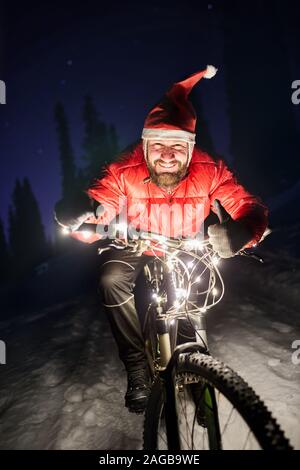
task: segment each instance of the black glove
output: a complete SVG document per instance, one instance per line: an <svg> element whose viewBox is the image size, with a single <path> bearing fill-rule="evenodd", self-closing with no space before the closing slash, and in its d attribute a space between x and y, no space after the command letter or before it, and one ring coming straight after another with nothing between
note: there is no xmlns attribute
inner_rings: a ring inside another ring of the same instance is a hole
<svg viewBox="0 0 300 470"><path fill-rule="evenodd" d="M243 224L243 223L237 220L233 220L217 199L216 199L214 204L221 224L210 225L208 228L209 241L213 248L221 258L227 258L232 257L246 245L251 239L252 235L248 229Z"/></svg>
<svg viewBox="0 0 300 470"><path fill-rule="evenodd" d="M54 215L55 219L61 226L66 227L73 231L77 230L79 226L83 224L88 218L95 215L95 211L94 202L85 192L82 191L78 193L73 195L72 198L66 199L62 199L56 203L54 211Z"/></svg>

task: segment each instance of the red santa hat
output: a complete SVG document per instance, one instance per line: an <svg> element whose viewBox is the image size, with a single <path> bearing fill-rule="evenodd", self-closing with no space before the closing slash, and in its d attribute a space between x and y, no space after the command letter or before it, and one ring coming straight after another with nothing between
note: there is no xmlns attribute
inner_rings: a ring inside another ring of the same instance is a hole
<svg viewBox="0 0 300 470"><path fill-rule="evenodd" d="M195 141L196 114L194 109L188 98L191 91L195 84L199 82L203 77L208 79L212 78L216 74L217 70L213 65L207 65L206 69L195 73L184 80L176 83L169 89L161 101L151 110L146 118L142 134L144 141L144 152L146 149L146 142L148 139L155 140L181 140L189 143L189 149L193 148Z"/></svg>

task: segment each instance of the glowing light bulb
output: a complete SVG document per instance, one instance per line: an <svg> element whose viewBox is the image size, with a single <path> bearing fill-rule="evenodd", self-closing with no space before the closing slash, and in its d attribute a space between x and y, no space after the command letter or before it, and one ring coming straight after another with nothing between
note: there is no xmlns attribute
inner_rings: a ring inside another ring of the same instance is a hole
<svg viewBox="0 0 300 470"><path fill-rule="evenodd" d="M70 229L66 228L68 227L63 227L61 231L63 235L68 235L70 233Z"/></svg>
<svg viewBox="0 0 300 470"><path fill-rule="evenodd" d="M186 297L187 293L188 292L184 289L178 288L180 289L176 289L176 297L179 298Z"/></svg>
<svg viewBox="0 0 300 470"><path fill-rule="evenodd" d="M197 276L197 279L196 277L195 282L199 282L197 283L201 282L201 276Z"/></svg>
<svg viewBox="0 0 300 470"><path fill-rule="evenodd" d="M151 236L152 238L161 242L167 241L167 238L165 236L157 234L152 234Z"/></svg>
<svg viewBox="0 0 300 470"><path fill-rule="evenodd" d="M217 266L219 264L220 260L217 256L214 256L212 259L212 261L213 265Z"/></svg>
<svg viewBox="0 0 300 470"><path fill-rule="evenodd" d="M174 268L173 263L173 259L171 258L169 258L167 262L167 267L168 265L169 270L173 270L173 266Z"/></svg>
<svg viewBox="0 0 300 470"><path fill-rule="evenodd" d="M218 293L218 290L215 288L213 288L212 293L215 297Z"/></svg>
<svg viewBox="0 0 300 470"><path fill-rule="evenodd" d="M120 223L116 224L116 229L119 231L123 231L123 232L127 231L127 225L124 221L123 223Z"/></svg>
<svg viewBox="0 0 300 470"><path fill-rule="evenodd" d="M157 303L160 303L162 301L162 297L158 296L158 295L157 293L153 293L152 296L153 299L156 300Z"/></svg>
<svg viewBox="0 0 300 470"><path fill-rule="evenodd" d="M201 241L197 241L197 248L201 250L203 250L204 246L202 242Z"/></svg>
<svg viewBox="0 0 300 470"><path fill-rule="evenodd" d="M191 268L194 266L194 262L192 261L191 261L187 263L187 265L190 269Z"/></svg>
<svg viewBox="0 0 300 470"><path fill-rule="evenodd" d="M85 230L80 232L82 233L82 236L84 239L89 239L91 237L92 233L91 231Z"/></svg>
<svg viewBox="0 0 300 470"><path fill-rule="evenodd" d="M201 309L200 307L200 312L203 313L204 313L208 310L204 307L202 307Z"/></svg>
<svg viewBox="0 0 300 470"><path fill-rule="evenodd" d="M202 249L203 248L202 241L200 241L196 239L192 240L188 240L185 245L185 246L187 250L191 250Z"/></svg>

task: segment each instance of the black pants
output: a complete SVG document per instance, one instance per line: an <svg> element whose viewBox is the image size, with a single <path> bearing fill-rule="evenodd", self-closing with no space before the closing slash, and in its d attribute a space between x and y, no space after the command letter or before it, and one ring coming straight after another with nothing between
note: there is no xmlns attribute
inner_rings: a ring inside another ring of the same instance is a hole
<svg viewBox="0 0 300 470"><path fill-rule="evenodd" d="M103 255L103 261L100 268L99 287L99 292L109 320L113 334L119 350L119 356L125 366L126 370L135 370L146 366L146 360L144 342L141 325L137 313L133 291L137 277L149 259L146 255L139 256L126 250L120 250L112 249Z"/></svg>
<svg viewBox="0 0 300 470"><path fill-rule="evenodd" d="M138 276L144 266L151 258L146 255L139 256L126 250L128 249L120 250L113 249L104 253L100 269L99 286L98 290L100 295L111 326L112 332L117 344L120 358L124 364L127 371L134 370L145 367L147 363L146 359L144 341L140 320L137 312L133 290ZM195 333L193 327L186 321L180 319L178 330L178 344L190 340L195 340Z"/></svg>

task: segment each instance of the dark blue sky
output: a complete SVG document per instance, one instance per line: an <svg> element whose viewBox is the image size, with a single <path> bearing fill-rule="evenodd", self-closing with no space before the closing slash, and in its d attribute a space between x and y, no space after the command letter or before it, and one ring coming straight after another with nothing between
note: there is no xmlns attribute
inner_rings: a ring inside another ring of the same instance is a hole
<svg viewBox="0 0 300 470"><path fill-rule="evenodd" d="M88 93L92 95L103 120L116 126L121 146L125 147L140 136L146 114L171 84L211 63L220 68L217 76L211 81L201 81L196 92L201 100L204 115L208 122L216 150L230 161L226 97L225 92L225 72L223 66L223 43L219 20L218 2L200 1L172 2L155 0L147 3L138 1L111 1L106 4L88 0L79 4L68 2L27 2L23 4L8 2L2 10L2 38L5 34L4 48L0 48L0 79L5 80L7 88L7 105L0 105L1 159L0 216L6 222L8 206L16 177L28 176L39 202L45 227L51 233L53 204L60 198L60 174L58 146L53 111L56 101L62 101L68 116L74 153L79 164L82 151L81 147L83 134L81 114L84 95Z"/></svg>
<svg viewBox="0 0 300 470"><path fill-rule="evenodd" d="M172 6L166 2L153 1L148 3L129 1L125 2L110 2L107 6L94 2L85 2L81 5L54 6L50 2L29 6L7 6L5 13L6 38L0 78L5 80L7 88L7 104L0 107L1 153L1 163L0 215L5 221L15 178L28 176L41 207L43 221L48 230L51 225L53 204L60 196L59 158L53 111L56 101L61 100L65 106L69 120L73 147L78 161L80 161L83 132L81 116L84 95L89 92L94 98L103 119L116 126L122 147L139 138L147 112L173 82L212 63L221 68L218 75L213 81L201 84L204 110L211 123L216 149L222 153L228 152L226 133L224 129L224 102L221 40L216 33L217 12L211 2L196 2Z"/></svg>

